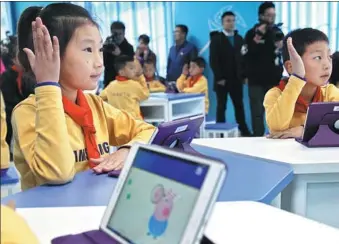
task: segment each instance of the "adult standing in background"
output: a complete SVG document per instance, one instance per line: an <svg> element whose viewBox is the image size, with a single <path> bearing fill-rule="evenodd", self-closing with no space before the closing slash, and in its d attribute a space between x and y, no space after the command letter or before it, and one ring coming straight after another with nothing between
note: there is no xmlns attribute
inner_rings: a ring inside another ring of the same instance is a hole
<svg viewBox="0 0 339 244"><path fill-rule="evenodd" d="M170 48L167 64L167 75L166 77L167 81L176 81L180 77L184 64L188 64L192 60L196 58L198 53L197 49L194 44L187 41L188 27L185 25L176 25L174 36L175 38L175 45Z"/></svg>
<svg viewBox="0 0 339 244"><path fill-rule="evenodd" d="M146 62L152 62L156 67L156 54L149 48L150 38L148 35L144 34L143 34L139 36L138 41L139 42L135 55L142 65Z"/></svg>
<svg viewBox="0 0 339 244"><path fill-rule="evenodd" d="M264 2L259 7L258 16L259 14L259 23L247 32L245 37L245 41L247 48L247 52L245 56L246 70L246 75L248 79L250 104L251 109L252 125L254 136L263 136L265 132L264 119L264 109L263 105L264 97L267 91L278 84L281 79L283 70L283 65L281 59L281 54L282 42L284 35L280 28L274 24L276 15L275 6L272 2Z"/></svg>
<svg viewBox="0 0 339 244"><path fill-rule="evenodd" d="M105 69L104 74L104 87L106 87L111 81L115 80L117 73L115 69L115 61L116 57L122 55L126 55L132 57L134 56L133 46L126 40L125 35L125 26L121 21L116 21L111 24L111 36L107 37L107 38L104 44L104 52L103 56Z"/></svg>
<svg viewBox="0 0 339 244"><path fill-rule="evenodd" d="M243 85L244 75L243 58L241 52L244 42L243 38L238 33L235 29L235 13L228 11L222 15L223 32L219 32L215 31L210 33L211 38L210 49L210 63L214 76L214 91L216 92L217 100L216 123L222 123L226 121L225 114L227 103L227 97L229 92L234 106L236 120L239 125L239 129L243 137L251 135L246 124L243 101Z"/></svg>

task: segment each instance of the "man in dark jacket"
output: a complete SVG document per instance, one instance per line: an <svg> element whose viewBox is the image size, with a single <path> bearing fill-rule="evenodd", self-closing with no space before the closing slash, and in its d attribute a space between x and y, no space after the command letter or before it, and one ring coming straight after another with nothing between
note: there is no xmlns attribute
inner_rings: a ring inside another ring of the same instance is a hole
<svg viewBox="0 0 339 244"><path fill-rule="evenodd" d="M111 28L111 33L112 35L107 38L104 45L104 54L103 54L105 70L104 73L104 87L106 87L111 81L115 80L117 73L115 69L115 61L116 57L122 55L126 55L132 57L134 56L133 46L126 40L125 35L125 25L121 22L117 21L112 23Z"/></svg>
<svg viewBox="0 0 339 244"><path fill-rule="evenodd" d="M170 48L167 64L167 72L166 81L176 81L181 75L184 64L188 64L192 60L196 58L198 53L197 49L194 44L187 41L188 27L184 25L177 25L175 29L175 45Z"/></svg>
<svg viewBox="0 0 339 244"><path fill-rule="evenodd" d="M282 76L283 66L281 59L281 53L283 34L281 30L274 25L275 19L275 5L271 2L265 2L259 6L259 24L256 25L246 33L245 40L247 48L247 52L245 56L246 70L246 76L248 77L249 89L249 95L250 101L253 132L254 136L263 136L265 131L264 122L264 110L263 103L265 95L267 91L278 84Z"/></svg>
<svg viewBox="0 0 339 244"><path fill-rule="evenodd" d="M241 51L244 43L242 38L235 29L235 14L229 11L222 14L222 22L224 29L222 32L211 32L210 55L210 63L214 76L214 91L216 92L217 100L217 105L216 122L226 122L225 113L227 102L227 97L229 93L234 105L236 121L239 125L239 129L243 136L249 136L251 135L246 124L244 111L243 98L243 87L244 73L243 61Z"/></svg>

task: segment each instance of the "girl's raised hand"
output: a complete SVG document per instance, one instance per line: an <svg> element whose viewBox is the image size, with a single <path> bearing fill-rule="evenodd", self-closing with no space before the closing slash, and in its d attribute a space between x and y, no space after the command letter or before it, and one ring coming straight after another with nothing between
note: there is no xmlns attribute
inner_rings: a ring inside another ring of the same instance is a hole
<svg viewBox="0 0 339 244"><path fill-rule="evenodd" d="M35 21L32 22L32 32L33 36L34 52L27 48L23 49L27 56L32 69L35 75L37 83L44 82L48 81L59 82L60 68L60 60L59 43L57 37L53 36L53 44L51 38L49 32L42 22L41 18L37 17Z"/></svg>

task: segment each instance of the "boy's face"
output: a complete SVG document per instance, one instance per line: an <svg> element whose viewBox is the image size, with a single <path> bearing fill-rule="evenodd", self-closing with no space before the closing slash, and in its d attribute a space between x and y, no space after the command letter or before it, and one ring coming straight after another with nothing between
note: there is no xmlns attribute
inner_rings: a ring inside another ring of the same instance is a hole
<svg viewBox="0 0 339 244"><path fill-rule="evenodd" d="M199 75L203 73L204 69L199 67L196 63L192 62L190 62L189 73L192 77L193 76Z"/></svg>
<svg viewBox="0 0 339 244"><path fill-rule="evenodd" d="M304 54L303 53L302 58L305 68L305 76L306 80L314 84L314 85L321 86L328 82L332 71L332 62L330 50L327 42L323 41L319 41L309 45L307 47Z"/></svg>
<svg viewBox="0 0 339 244"><path fill-rule="evenodd" d="M119 71L119 75L122 76L127 77L125 78L131 79L135 77L136 71L135 63L133 62L127 62L126 66L121 70Z"/></svg>
<svg viewBox="0 0 339 244"><path fill-rule="evenodd" d="M155 73L155 69L153 64L149 64L145 63L144 66L143 71L144 69L144 75L147 77L153 77Z"/></svg>

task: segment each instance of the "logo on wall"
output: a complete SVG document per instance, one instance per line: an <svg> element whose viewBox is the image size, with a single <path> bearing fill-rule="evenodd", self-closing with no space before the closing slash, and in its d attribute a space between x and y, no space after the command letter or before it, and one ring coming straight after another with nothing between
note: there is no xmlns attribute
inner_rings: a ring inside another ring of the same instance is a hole
<svg viewBox="0 0 339 244"><path fill-rule="evenodd" d="M219 9L214 15L212 19L208 19L208 23L209 29L210 32L215 31L219 31L223 29L222 25L221 18L224 12L228 11L232 11L236 16L236 26L244 28L244 29L247 28L247 25L244 19L240 13L234 10L232 5L228 5ZM199 52L199 56L203 54L209 47L210 43L210 41L208 41ZM247 50L242 50L242 52L247 52Z"/></svg>
<svg viewBox="0 0 339 244"><path fill-rule="evenodd" d="M236 26L239 26L243 28L247 28L247 25L244 19L240 13L231 9L233 9L233 6L231 5L227 5L229 6L225 6L218 10L214 16L214 18L208 20L208 24L210 32L213 31L217 31L222 30L223 26L222 28L221 18L224 12L228 11L232 11L236 16Z"/></svg>

